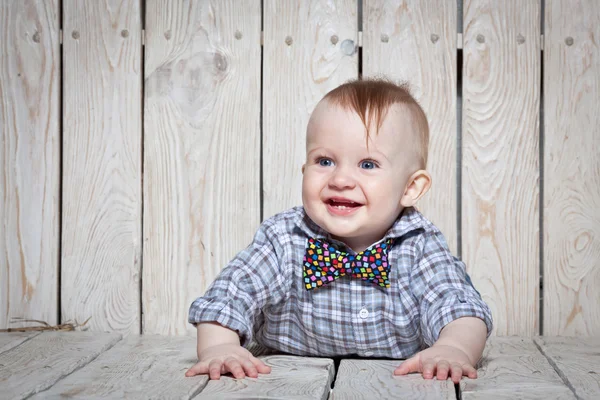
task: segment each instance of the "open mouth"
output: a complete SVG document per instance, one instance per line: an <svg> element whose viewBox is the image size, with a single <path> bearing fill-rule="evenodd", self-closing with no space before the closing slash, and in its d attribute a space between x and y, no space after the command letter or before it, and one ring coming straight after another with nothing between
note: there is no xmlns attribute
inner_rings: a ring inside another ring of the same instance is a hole
<svg viewBox="0 0 600 400"><path fill-rule="evenodd" d="M339 215L347 215L360 208L362 204L346 199L335 198L331 198L325 202L329 211L334 214Z"/></svg>

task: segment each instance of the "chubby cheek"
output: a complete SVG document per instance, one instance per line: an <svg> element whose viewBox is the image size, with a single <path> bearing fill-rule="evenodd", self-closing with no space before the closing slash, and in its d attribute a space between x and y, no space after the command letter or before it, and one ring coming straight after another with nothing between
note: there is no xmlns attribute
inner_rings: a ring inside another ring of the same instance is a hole
<svg viewBox="0 0 600 400"><path fill-rule="evenodd" d="M307 169L307 170L303 176L302 187L302 199L304 207L310 207L313 202L320 201L320 192L322 188L320 181L317 176L313 173Z"/></svg>
<svg viewBox="0 0 600 400"><path fill-rule="evenodd" d="M400 201L403 194L403 189L400 184L391 180L376 181L372 180L363 185L364 189L365 195L371 208L374 208L381 213L395 213L400 206Z"/></svg>

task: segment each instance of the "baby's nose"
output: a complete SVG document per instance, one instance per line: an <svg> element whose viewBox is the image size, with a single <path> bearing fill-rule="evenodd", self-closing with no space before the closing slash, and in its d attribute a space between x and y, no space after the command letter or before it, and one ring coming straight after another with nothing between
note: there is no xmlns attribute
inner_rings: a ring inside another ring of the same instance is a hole
<svg viewBox="0 0 600 400"><path fill-rule="evenodd" d="M345 168L337 168L333 173L329 181L330 186L340 189L349 188L353 188L356 184L355 178L352 173Z"/></svg>

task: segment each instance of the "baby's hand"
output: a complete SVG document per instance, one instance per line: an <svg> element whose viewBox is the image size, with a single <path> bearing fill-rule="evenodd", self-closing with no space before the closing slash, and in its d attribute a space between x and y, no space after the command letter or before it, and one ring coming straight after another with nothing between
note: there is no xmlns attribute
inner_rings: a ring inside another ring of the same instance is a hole
<svg viewBox="0 0 600 400"><path fill-rule="evenodd" d="M459 383L463 375L473 379L477 377L477 373L466 353L456 347L445 345L434 345L434 346L420 352L411 358L405 361L394 371L394 375L404 375L413 372L420 372L425 379L432 379L435 373L438 380L445 380L450 376L454 383Z"/></svg>
<svg viewBox="0 0 600 400"><path fill-rule="evenodd" d="M186 372L185 376L189 377L201 374L209 374L209 378L218 380L223 373L231 372L235 378L240 379L246 376L255 378L260 373L270 373L271 368L255 357L247 349L235 344L222 344L206 348L199 355L199 361Z"/></svg>

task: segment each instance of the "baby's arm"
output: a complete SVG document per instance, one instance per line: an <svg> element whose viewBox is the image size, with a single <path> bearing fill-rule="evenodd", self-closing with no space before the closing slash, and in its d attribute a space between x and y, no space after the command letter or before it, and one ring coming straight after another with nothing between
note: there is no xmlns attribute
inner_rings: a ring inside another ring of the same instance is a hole
<svg viewBox="0 0 600 400"><path fill-rule="evenodd" d="M218 323L206 322L197 325L197 344L198 362L185 373L188 377L200 374L209 374L210 379L219 379L220 375L230 371L236 379L240 379L246 376L253 377L257 377L259 373L269 373L271 369L260 360L256 358L247 350L241 346L238 334L234 331L220 325Z"/></svg>
<svg viewBox="0 0 600 400"><path fill-rule="evenodd" d="M491 312L466 275L464 263L451 254L441 233L437 231L426 234L421 257L411 272L411 290L419 304L421 328L424 343L430 347L418 353L401 364L393 373L398 374L406 374L412 372L420 372L427 380L437 375L437 379L446 379L450 376L456 384L464 375L474 379L477 375L475 367L482 354L485 343L492 330L492 321Z"/></svg>
<svg viewBox="0 0 600 400"><path fill-rule="evenodd" d="M252 341L254 331L262 309L270 302L278 302L286 293L286 282L280 269L278 255L281 251L281 247L277 241L276 227L270 219L262 223L255 235L252 243L245 249L238 253L230 263L222 270L203 296L196 299L190 307L188 320L197 327L197 350L198 362L186 372L186 376L208 373L211 379L218 379L222 373L231 372L237 379L247 376L256 377L258 372L267 374L271 370L261 361L252 356L243 346Z"/></svg>

